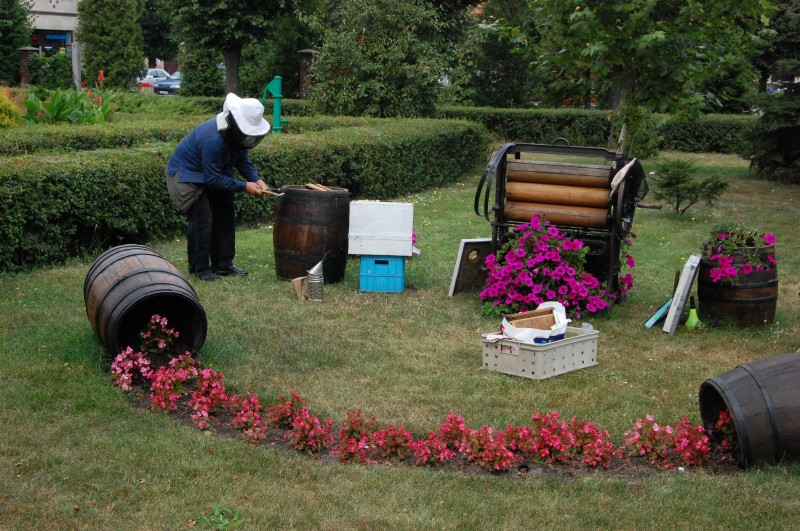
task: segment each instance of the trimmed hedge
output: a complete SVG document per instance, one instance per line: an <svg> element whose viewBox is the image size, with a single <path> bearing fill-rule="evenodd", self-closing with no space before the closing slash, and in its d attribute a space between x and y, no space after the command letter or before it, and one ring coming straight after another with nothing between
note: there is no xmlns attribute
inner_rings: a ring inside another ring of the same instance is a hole
<svg viewBox="0 0 800 531"><path fill-rule="evenodd" d="M673 118L667 120L666 124L659 128L660 142L660 149L668 151L719 153L733 154L741 152L743 147L748 143L748 136L759 118L753 115L717 115L705 115L698 120L690 122Z"/></svg>
<svg viewBox="0 0 800 531"><path fill-rule="evenodd" d="M593 110L563 109L519 109L479 108L444 106L440 111L440 117L449 119L456 118L478 122L503 141L549 144L558 138L566 138L573 146L607 146L611 126L608 112Z"/></svg>
<svg viewBox="0 0 800 531"><path fill-rule="evenodd" d="M193 116L180 120L161 119L157 121L126 120L118 117L116 122L90 125L57 124L53 125L40 124L23 126L3 131L0 135L0 156L12 156L53 150L67 152L128 148L155 142L178 142L196 125L205 119L205 116Z"/></svg>
<svg viewBox="0 0 800 531"><path fill-rule="evenodd" d="M163 175L166 162L176 142L162 143L156 146L71 153L46 153L0 158L0 271L16 271L30 267L59 263L76 256L91 256L108 247L125 243L144 243L179 235L185 226L185 218L174 210L167 195ZM251 152L251 158L267 182L277 186L315 182L348 188L354 198L387 199L456 180L483 160L488 148L488 135L481 125L464 121L448 120L369 120L369 125L295 135L270 136ZM238 222L254 225L271 221L276 201L237 194Z"/></svg>
<svg viewBox="0 0 800 531"><path fill-rule="evenodd" d="M214 115L194 115L166 117L154 119L147 115L116 115L115 122L89 125L58 124L54 125L40 124L22 126L0 131L0 156L11 156L35 153L42 151L54 151L67 152L138 147L155 143L167 142L176 144L195 126ZM352 117L306 117L298 116L289 118L289 122L283 126L283 134L304 134L309 132L354 127L367 127L379 123L377 119Z"/></svg>
<svg viewBox="0 0 800 531"><path fill-rule="evenodd" d="M610 124L608 111L569 109L508 109L456 107L448 106L441 109L440 116L444 118L459 118L481 123L498 138L509 141L549 144L559 137L567 138L571 145L608 147L609 143ZM695 121L688 121L669 116L661 116L663 124L658 128L659 149L667 151L737 153L747 141L747 136L758 117L751 115L706 115Z"/></svg>
<svg viewBox="0 0 800 531"><path fill-rule="evenodd" d="M196 124L219 111L223 98L201 97L175 97L136 93L114 93L119 109L109 130L92 126L92 131L78 130L68 132L38 128L56 128L60 126L33 126L0 136L0 156L29 153L44 149L88 150L100 148L130 147L152 142L178 140ZM611 129L608 111L575 109L513 109L443 106L437 116L446 119L461 119L480 123L499 140L536 143L551 143L562 136L575 146L608 146ZM758 118L752 115L706 115L693 122L669 116L660 116L659 149L667 151L739 153L748 142L747 136ZM283 132L290 134L370 124L368 117L336 117L314 115L308 100L283 99L282 104L283 115L290 122L284 125ZM267 115L271 121L272 99L265 101Z"/></svg>

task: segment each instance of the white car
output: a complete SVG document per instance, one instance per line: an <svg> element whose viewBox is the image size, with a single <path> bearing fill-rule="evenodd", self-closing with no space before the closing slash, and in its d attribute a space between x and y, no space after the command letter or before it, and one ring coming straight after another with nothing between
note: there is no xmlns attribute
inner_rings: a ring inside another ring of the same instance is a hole
<svg viewBox="0 0 800 531"><path fill-rule="evenodd" d="M138 80L140 86L148 87L153 86L156 82L165 80L170 77L169 73L162 69L152 68L147 71L146 75Z"/></svg>

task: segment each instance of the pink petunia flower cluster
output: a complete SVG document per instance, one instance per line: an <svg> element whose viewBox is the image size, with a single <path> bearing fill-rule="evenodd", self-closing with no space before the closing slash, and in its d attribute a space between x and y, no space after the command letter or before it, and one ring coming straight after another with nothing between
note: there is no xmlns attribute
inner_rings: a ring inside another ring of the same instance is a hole
<svg viewBox="0 0 800 531"><path fill-rule="evenodd" d="M767 271L778 265L773 252L766 252L764 248L775 245L776 237L770 233L760 232L758 229L747 227L740 223L721 225L712 230L711 236L704 244L703 257L712 263L709 273L711 280L716 283L723 282L733 283L740 275L747 276L757 272Z"/></svg>
<svg viewBox="0 0 800 531"><path fill-rule="evenodd" d="M585 271L585 257L588 250L580 239L570 239L547 221L542 219L541 213L536 213L529 222L515 227L515 236L496 254L487 255L486 262L488 272L485 287L479 295L484 302L484 314L498 313L485 306L495 307L503 313L528 311L547 301L558 301L565 307L570 315L580 319L583 313L596 313L607 309L616 296L605 292L597 278ZM628 273L620 278L621 291L623 295L633 287L633 277ZM623 251L626 265L631 268L635 266L635 261L627 251Z"/></svg>

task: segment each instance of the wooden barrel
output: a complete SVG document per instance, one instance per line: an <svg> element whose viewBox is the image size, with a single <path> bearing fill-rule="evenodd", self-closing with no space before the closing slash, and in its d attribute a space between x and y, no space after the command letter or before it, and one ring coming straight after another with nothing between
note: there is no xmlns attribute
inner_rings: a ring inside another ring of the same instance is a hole
<svg viewBox="0 0 800 531"><path fill-rule="evenodd" d="M273 239L276 273L279 278L289 280L307 275L307 271L322 260L324 279L327 284L341 281L344 277L347 262L350 201L350 195L347 189L334 187L330 192L313 190L297 185L282 186L281 191L284 195L279 199L273 231Z"/></svg>
<svg viewBox="0 0 800 531"><path fill-rule="evenodd" d="M783 459L800 459L800 351L755 361L738 367L720 376L708 379L700 386L699 403L701 417L705 426L712 425L718 421L720 411L727 410L732 419L738 440L739 454L738 464L741 468L776 463Z"/></svg>
<svg viewBox="0 0 800 531"><path fill-rule="evenodd" d="M207 332L207 321L205 312L192 286L173 264L148 247L130 244L111 248L97 257L89 269L84 284L84 297L88 318L95 332L108 353L113 357L128 346L138 350L140 343L139 335L155 313L167 318L170 326L181 333L175 343L176 348L194 353L200 350L205 340Z"/></svg>
<svg viewBox="0 0 800 531"><path fill-rule="evenodd" d="M744 328L751 328L770 324L774 321L778 295L778 277L777 266L773 265L769 270L753 271L748 276L740 272L733 282L727 281L712 282L711 269L715 267L715 263L703 257L698 268L698 312L701 318L710 321L729 322ZM774 255L774 246L767 246L758 251Z"/></svg>

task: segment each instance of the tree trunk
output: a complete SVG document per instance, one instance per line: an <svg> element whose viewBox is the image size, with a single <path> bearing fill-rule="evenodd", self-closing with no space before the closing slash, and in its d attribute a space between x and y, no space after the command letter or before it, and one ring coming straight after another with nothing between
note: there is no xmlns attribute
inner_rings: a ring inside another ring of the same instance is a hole
<svg viewBox="0 0 800 531"><path fill-rule="evenodd" d="M241 52L241 45L231 48L227 48L223 50L223 55L226 69L225 94L233 93L238 95L239 75L239 71Z"/></svg>
<svg viewBox="0 0 800 531"><path fill-rule="evenodd" d="M608 97L608 107L615 113L619 111L627 91L627 84L623 74L622 67L614 67L614 69L610 76L611 86Z"/></svg>
<svg viewBox="0 0 800 531"><path fill-rule="evenodd" d="M624 69L619 67L615 67L610 77L612 85L609 95L609 107L614 115L622 115L624 120L622 124L615 149L616 153L621 155L624 151L627 142L628 130L627 118L623 112L626 105L630 105L630 101L627 101L632 89L629 79L625 76Z"/></svg>

